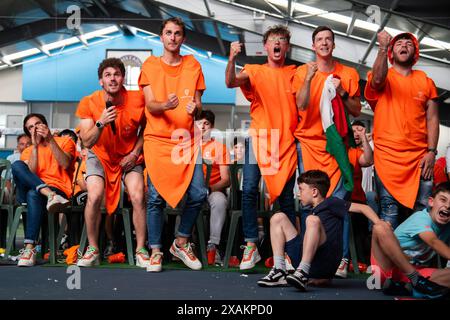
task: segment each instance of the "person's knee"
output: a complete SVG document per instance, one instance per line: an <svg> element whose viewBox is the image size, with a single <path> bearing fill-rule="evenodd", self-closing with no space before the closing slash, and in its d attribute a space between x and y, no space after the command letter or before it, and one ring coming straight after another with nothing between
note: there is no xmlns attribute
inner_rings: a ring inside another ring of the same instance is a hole
<svg viewBox="0 0 450 320"><path fill-rule="evenodd" d="M129 192L130 200L133 206L143 205L144 203L144 192L141 188L140 190L133 190Z"/></svg>
<svg viewBox="0 0 450 320"><path fill-rule="evenodd" d="M317 216L313 215L309 215L306 219L306 225L308 228L315 227L319 227L321 224L320 218Z"/></svg>
<svg viewBox="0 0 450 320"><path fill-rule="evenodd" d="M278 212L274 214L273 214L271 218L270 219L270 224L273 225L278 225L283 223L287 218L286 214L285 214L282 212Z"/></svg>
<svg viewBox="0 0 450 320"><path fill-rule="evenodd" d="M87 201L86 205L91 207L98 208L100 207L104 196L102 193L93 191L89 191L88 194Z"/></svg>
<svg viewBox="0 0 450 320"><path fill-rule="evenodd" d="M24 164L27 167L25 163L21 160L18 160L11 164L11 170L12 174L14 177L18 177L20 173L24 168Z"/></svg>
<svg viewBox="0 0 450 320"><path fill-rule="evenodd" d="M27 192L27 201L29 204L36 201L40 201L42 198L41 194L35 190L33 189L32 189Z"/></svg>
<svg viewBox="0 0 450 320"><path fill-rule="evenodd" d="M372 231L372 237L376 237L378 239L388 236L392 231L390 225L386 222L381 222L374 225Z"/></svg>

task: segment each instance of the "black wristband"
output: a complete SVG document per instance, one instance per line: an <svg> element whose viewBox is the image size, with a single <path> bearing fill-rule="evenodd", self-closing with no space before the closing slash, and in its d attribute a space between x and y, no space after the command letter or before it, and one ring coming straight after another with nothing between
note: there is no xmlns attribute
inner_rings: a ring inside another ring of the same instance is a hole
<svg viewBox="0 0 450 320"><path fill-rule="evenodd" d="M438 153L436 148L429 148L428 147L427 152L433 152L436 156L437 154Z"/></svg>
<svg viewBox="0 0 450 320"><path fill-rule="evenodd" d="M344 101L348 99L349 95L349 94L346 90L343 95L341 95L342 100L344 100Z"/></svg>

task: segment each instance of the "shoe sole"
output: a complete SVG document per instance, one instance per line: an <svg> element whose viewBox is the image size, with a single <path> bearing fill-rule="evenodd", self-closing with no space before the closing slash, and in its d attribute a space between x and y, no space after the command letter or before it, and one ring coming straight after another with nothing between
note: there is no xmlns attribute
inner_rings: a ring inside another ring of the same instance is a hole
<svg viewBox="0 0 450 320"><path fill-rule="evenodd" d="M306 291L306 287L301 283L297 281L297 280L290 277L287 277L286 280L288 284L298 289L299 291L304 292Z"/></svg>
<svg viewBox="0 0 450 320"><path fill-rule="evenodd" d="M162 270L162 266L157 268L147 267L146 270L147 272L151 272L155 273L163 271Z"/></svg>
<svg viewBox="0 0 450 320"><path fill-rule="evenodd" d="M178 258L189 268L193 270L201 270L202 266L200 265L199 267L195 267L191 266L181 257L176 253L175 249L173 249L173 245L172 245L169 250L172 255Z"/></svg>
<svg viewBox="0 0 450 320"><path fill-rule="evenodd" d="M52 205L47 209L48 213L52 214L59 213L63 212L65 208L67 208L70 204L70 202L65 202L67 203L56 203Z"/></svg>
<svg viewBox="0 0 450 320"><path fill-rule="evenodd" d="M94 261L94 262L90 264L86 264L80 263L82 264L77 263L77 266L80 267L95 267L100 265L100 263L98 259Z"/></svg>
<svg viewBox="0 0 450 320"><path fill-rule="evenodd" d="M136 259L136 266L142 268L148 268L149 266L143 264L139 262L140 261Z"/></svg>
<svg viewBox="0 0 450 320"><path fill-rule="evenodd" d="M274 283L270 282L262 282L258 281L257 284L261 287L286 287L290 285L286 282L282 283L284 282L279 283L281 282Z"/></svg>
<svg viewBox="0 0 450 320"><path fill-rule="evenodd" d="M261 257L259 256L260 257L256 259L255 263L249 266L245 267L241 267L241 263L239 266L240 270L247 270L251 269L255 267L257 263L261 261Z"/></svg>

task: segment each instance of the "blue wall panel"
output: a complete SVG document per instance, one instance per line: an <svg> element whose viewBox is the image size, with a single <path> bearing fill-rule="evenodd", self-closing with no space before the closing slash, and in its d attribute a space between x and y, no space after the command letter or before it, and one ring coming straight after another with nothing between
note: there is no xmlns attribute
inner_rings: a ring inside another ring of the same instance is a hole
<svg viewBox="0 0 450 320"><path fill-rule="evenodd" d="M120 36L113 39L91 45L87 48L73 48L64 53L57 56L47 57L37 61L31 61L23 65L23 100L28 101L78 101L83 97L100 88L98 83L97 70L99 63L105 58L107 49L131 49L152 50L154 55L162 55L162 46L158 38L144 39L138 36ZM235 104L235 89L226 89L224 78L226 64L227 60L222 57L213 56L209 58L206 52L197 49L195 56L201 64L205 77L207 89L204 94L202 101L206 104ZM181 54L192 54L190 50L183 49Z"/></svg>

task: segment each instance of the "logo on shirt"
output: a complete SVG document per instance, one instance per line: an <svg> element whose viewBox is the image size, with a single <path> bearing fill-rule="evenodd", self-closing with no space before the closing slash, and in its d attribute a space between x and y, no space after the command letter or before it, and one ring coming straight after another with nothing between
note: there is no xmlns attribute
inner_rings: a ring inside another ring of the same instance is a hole
<svg viewBox="0 0 450 320"><path fill-rule="evenodd" d="M187 98L191 99L193 98L191 94L190 96L190 91L187 87L185 90L184 88L184 96L179 97L182 98Z"/></svg>
<svg viewBox="0 0 450 320"><path fill-rule="evenodd" d="M422 102L425 102L427 100L424 92L422 91L418 91L416 96L414 97L413 98L413 99L418 100Z"/></svg>

